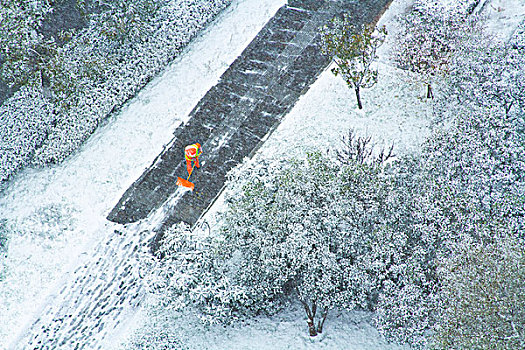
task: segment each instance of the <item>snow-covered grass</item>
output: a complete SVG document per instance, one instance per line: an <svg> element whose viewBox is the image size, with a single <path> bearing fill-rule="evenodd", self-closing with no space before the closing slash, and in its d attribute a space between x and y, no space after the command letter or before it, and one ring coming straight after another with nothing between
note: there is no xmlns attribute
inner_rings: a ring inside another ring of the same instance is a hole
<svg viewBox="0 0 525 350"><path fill-rule="evenodd" d="M279 313L270 318L266 317L260 317L228 327L224 327L220 325L204 326L192 315L181 315L158 307L154 305L147 309L143 309L140 317L147 320L146 325L137 331L133 348L140 349L145 349L147 344L152 349L168 348L220 350L274 350L281 349L298 350L331 349L374 350L385 350L404 349L400 346L389 344L380 337L376 330L370 323L370 314L363 312L342 312L334 311L328 316L323 333L314 338L308 336L304 312L300 305L295 305L284 312ZM121 349L130 349L133 345L125 344Z"/></svg>

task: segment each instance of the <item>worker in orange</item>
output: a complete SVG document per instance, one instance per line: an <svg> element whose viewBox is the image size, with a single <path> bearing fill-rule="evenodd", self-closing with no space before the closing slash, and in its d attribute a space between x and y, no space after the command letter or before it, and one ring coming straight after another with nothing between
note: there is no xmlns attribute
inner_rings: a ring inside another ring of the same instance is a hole
<svg viewBox="0 0 525 350"><path fill-rule="evenodd" d="M196 143L191 145L186 146L185 151L185 156L188 173L191 174L192 170L192 162L194 159L195 163L195 167L199 168L200 167L199 162L199 157L202 153L202 149L200 143Z"/></svg>

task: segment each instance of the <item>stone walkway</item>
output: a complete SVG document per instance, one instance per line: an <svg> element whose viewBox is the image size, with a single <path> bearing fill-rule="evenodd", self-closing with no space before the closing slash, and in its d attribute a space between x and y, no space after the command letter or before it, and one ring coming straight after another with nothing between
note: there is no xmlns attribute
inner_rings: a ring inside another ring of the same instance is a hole
<svg viewBox="0 0 525 350"><path fill-rule="evenodd" d="M80 266L68 276L69 282L64 284L60 289L50 295L39 316L20 337L13 349L37 349L41 350L68 349L105 349L101 343L119 327L124 319L122 315L134 312L142 301L145 291L141 276L148 271L141 271L140 261L142 254L151 254L147 244L153 239L149 230L139 230L139 226L126 229L126 234L116 230L106 241L102 242L87 256L84 264Z"/></svg>
<svg viewBox="0 0 525 350"><path fill-rule="evenodd" d="M206 94L192 111L188 123L178 128L172 141L157 158L152 165L126 192L108 216L109 221L125 224L143 219L151 212L160 206L177 190L176 179L187 175L182 149L187 145L198 141L203 147L204 153L201 157L202 166L192 174L191 180L195 185L195 190L183 194L164 223L164 227L183 221L193 226L213 203L223 189L228 171L253 154L320 74L329 64L332 59L321 54L319 28L336 15L344 11L350 14L359 23L375 21L388 4L389 0L334 1L312 0L290 0L287 6L283 6L222 76L219 82ZM157 236L156 241L162 237L162 229Z"/></svg>

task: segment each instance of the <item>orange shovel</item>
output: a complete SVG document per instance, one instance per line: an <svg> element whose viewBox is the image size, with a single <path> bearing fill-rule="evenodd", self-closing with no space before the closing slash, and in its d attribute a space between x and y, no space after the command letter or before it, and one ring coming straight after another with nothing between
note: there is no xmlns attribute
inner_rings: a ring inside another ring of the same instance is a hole
<svg viewBox="0 0 525 350"><path fill-rule="evenodd" d="M176 185L180 186L185 187L193 191L194 187L195 187L194 183L192 183L188 181L192 173L194 168L195 168L195 164L194 164L191 170L187 179L184 179L180 177L178 177L176 184Z"/></svg>

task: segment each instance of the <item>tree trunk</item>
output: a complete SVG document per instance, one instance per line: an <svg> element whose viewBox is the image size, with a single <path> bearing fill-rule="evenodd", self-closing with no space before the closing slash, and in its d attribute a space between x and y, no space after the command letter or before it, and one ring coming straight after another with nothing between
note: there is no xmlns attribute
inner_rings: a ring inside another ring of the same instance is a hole
<svg viewBox="0 0 525 350"><path fill-rule="evenodd" d="M301 300L301 302L303 305L308 318L307 322L309 331L309 335L312 337L317 336L317 331L314 322L314 320L316 312L316 305L315 300L312 304L312 308L310 311L310 308L307 303Z"/></svg>
<svg viewBox="0 0 525 350"><path fill-rule="evenodd" d="M356 85L355 90L358 106L358 108L360 109L364 108L362 106L360 95L360 88L361 87L357 86Z"/></svg>
<svg viewBox="0 0 525 350"><path fill-rule="evenodd" d="M322 318L318 323L317 332L322 334L323 330L324 323L327 317L328 313L328 307L325 307L325 308L321 314Z"/></svg>
<svg viewBox="0 0 525 350"><path fill-rule="evenodd" d="M427 98L432 98L432 100L434 96L433 95L432 88L430 83L428 83L427 86Z"/></svg>

